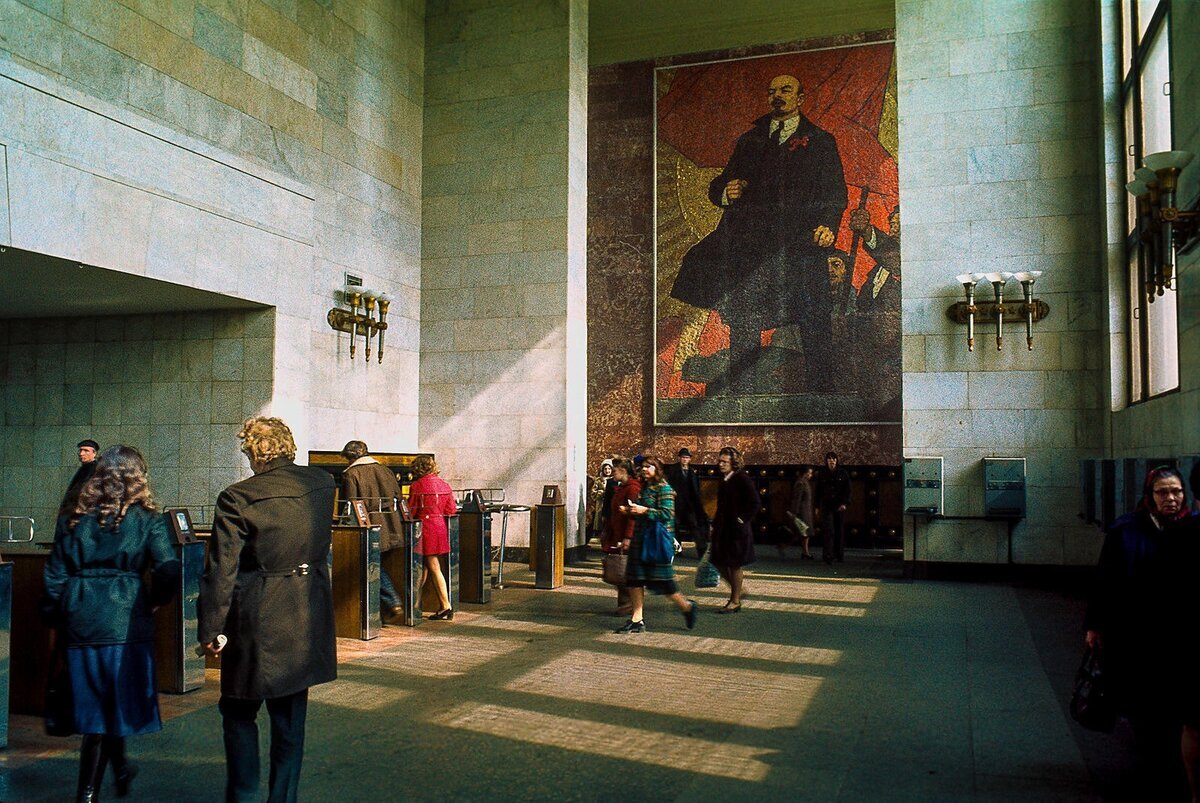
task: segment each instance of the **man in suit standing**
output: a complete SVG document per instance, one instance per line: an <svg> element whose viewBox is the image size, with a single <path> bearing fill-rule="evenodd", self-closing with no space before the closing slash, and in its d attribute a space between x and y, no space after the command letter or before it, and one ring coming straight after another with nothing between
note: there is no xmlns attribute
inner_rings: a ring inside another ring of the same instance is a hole
<svg viewBox="0 0 1200 803"><path fill-rule="evenodd" d="M370 456L365 441L351 440L344 446L341 455L351 462L342 475L341 495L343 502L361 498L366 502L370 523L380 526L380 552L384 553L403 546L403 523L400 513L396 511L397 501L404 493L394 472ZM380 602L382 619L390 624L403 616L403 610L392 580L381 564L380 573Z"/></svg>
<svg viewBox="0 0 1200 803"><path fill-rule="evenodd" d="M303 754L308 688L336 678L336 642L328 560L335 485L332 476L318 469L294 464L296 449L290 429L278 418L258 417L247 420L238 435L254 475L227 488L218 496L207 569L202 579L199 606L199 641L207 655L221 657L221 709L227 765L226 801L258 801L259 769L257 714L265 700L271 723L269 803L295 802Z"/></svg>
<svg viewBox="0 0 1200 803"><path fill-rule="evenodd" d="M694 542L698 557L702 557L708 545L709 521L700 497L698 472L689 468L692 457L689 449L685 447L678 451L678 463L665 466L665 472L668 482L675 491L676 495L675 507L677 532L681 542L686 534Z"/></svg>
<svg viewBox="0 0 1200 803"><path fill-rule="evenodd" d="M716 229L690 248L684 256L670 296L694 307L717 310L729 331L729 372L723 393L730 395L778 392L776 380L759 369L762 331L793 324L801 333L806 362L805 381L809 392L832 392L837 385L833 365L831 314L834 306L828 278L827 256L834 243L848 199L840 153L834 137L800 112L805 96L798 78L784 74L771 79L766 93L770 111L756 119L751 128L739 137L725 169L709 183L709 201L724 211Z"/></svg>
<svg viewBox="0 0 1200 803"><path fill-rule="evenodd" d="M836 452L830 451L826 455L826 465L821 471L819 482L819 507L822 517L823 545L823 558L826 564L844 561L844 514L851 498L851 484L848 472L839 466L839 459Z"/></svg>

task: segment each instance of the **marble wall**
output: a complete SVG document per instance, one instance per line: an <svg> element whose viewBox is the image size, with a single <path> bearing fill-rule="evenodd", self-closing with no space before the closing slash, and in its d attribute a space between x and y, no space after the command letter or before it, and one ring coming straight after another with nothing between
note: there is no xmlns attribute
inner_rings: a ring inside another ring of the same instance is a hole
<svg viewBox="0 0 1200 803"><path fill-rule="evenodd" d="M583 480L583 345L585 338L583 216L586 179L585 144L587 4L579 1L520 0L487 5L451 0L428 9L424 171L421 331L420 446L437 454L445 478L457 487L505 487L510 501L536 503L544 484L564 485L573 533Z"/></svg>
<svg viewBox="0 0 1200 803"><path fill-rule="evenodd" d="M365 0L350 2L219 0L137 3L91 0L70 3L0 0L0 145L5 156L9 225L1 235L20 248L183 284L273 306L277 309L272 410L292 422L301 448L336 448L352 436L365 438L381 451L416 448L419 333L422 108L424 95L424 3L420 0ZM393 296L387 357L383 365L349 361L346 338L330 329L324 318L347 271Z"/></svg>
<svg viewBox="0 0 1200 803"><path fill-rule="evenodd" d="M792 43L594 67L589 75L588 320L588 463L594 470L601 460L613 454L657 453L672 459L679 448L686 445L701 462L715 462L717 450L728 443L738 445L753 463L818 463L829 448L838 451L846 464L900 464L900 426L714 426L654 427L652 421L654 262L654 140L653 73L655 66L796 50L798 46ZM799 48L829 47L890 38L890 31L803 42Z"/></svg>
<svg viewBox="0 0 1200 803"><path fill-rule="evenodd" d="M0 320L0 481L0 515L34 516L38 541L52 536L56 508L78 464L76 443L88 437L106 447L124 443L138 448L148 460L155 499L163 506L211 507L221 489L251 473L235 438L244 418L266 412L272 398L275 312L269 309L146 315Z"/></svg>
<svg viewBox="0 0 1200 803"><path fill-rule="evenodd" d="M1012 532L1012 559L1019 564L1087 564L1095 561L1102 537L1095 528L1080 526L1079 458L1104 456L1106 438L1102 341L1106 335L1102 223L1098 26L1094 6L1084 1L900 0L897 5L901 204L904 220L904 455L939 455L945 458L945 513L956 516L983 516L982 457L1026 456L1028 516ZM1009 331L1002 351L996 351L993 328L980 327L975 352L967 352L965 327L950 322L945 311L963 292L953 277L962 272L1044 270L1035 293L1050 305L1050 315L1036 327L1034 351L1026 351L1022 331ZM1003 523L939 521L908 530L905 549L928 561L1005 562L1009 537Z"/></svg>

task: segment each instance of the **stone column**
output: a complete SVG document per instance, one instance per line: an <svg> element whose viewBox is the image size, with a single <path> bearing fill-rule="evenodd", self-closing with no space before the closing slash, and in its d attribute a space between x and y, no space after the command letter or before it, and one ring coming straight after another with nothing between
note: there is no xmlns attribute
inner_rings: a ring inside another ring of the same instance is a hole
<svg viewBox="0 0 1200 803"><path fill-rule="evenodd" d="M514 0L481 8L462 0L427 7L425 139L423 153L420 445L438 456L443 475L454 487L505 487L510 501L534 504L546 483L563 486L572 533L576 528L585 478L586 356L585 264L587 0Z"/></svg>

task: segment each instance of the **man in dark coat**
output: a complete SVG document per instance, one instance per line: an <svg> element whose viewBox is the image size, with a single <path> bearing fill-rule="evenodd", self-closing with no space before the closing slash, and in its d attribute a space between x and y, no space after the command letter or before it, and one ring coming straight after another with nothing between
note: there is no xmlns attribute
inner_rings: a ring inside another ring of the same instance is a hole
<svg viewBox="0 0 1200 803"><path fill-rule="evenodd" d="M366 503L370 522L380 526L380 549L383 553L403 546L403 519L396 509L398 500L404 493L394 472L370 456L365 442L353 439L345 445L341 453L351 463L342 474L341 496L343 501L362 499ZM403 616L403 610L392 580L381 565L380 574L380 599L382 616L385 622L391 622Z"/></svg>
<svg viewBox="0 0 1200 803"><path fill-rule="evenodd" d="M839 562L844 561L844 513L851 499L851 484L848 472L839 466L839 459L836 452L830 451L826 453L826 464L820 473L819 484L818 508L822 516L823 550L823 559L828 564L832 564L835 559Z"/></svg>
<svg viewBox="0 0 1200 803"><path fill-rule="evenodd" d="M889 213L889 230L886 234L873 225L866 210L856 209L851 214L849 224L852 230L862 235L864 248L876 259L876 265L868 274L858 293L856 307L859 311L868 313L883 312L900 313L900 288L901 274L900 251L900 228L899 207Z"/></svg>
<svg viewBox="0 0 1200 803"><path fill-rule="evenodd" d="M83 487L95 472L99 444L93 439L85 439L77 444L80 466L73 476L61 501L58 516L68 515L73 512Z"/></svg>
<svg viewBox="0 0 1200 803"><path fill-rule="evenodd" d="M336 678L336 641L328 558L330 547L335 483L326 471L294 464L296 448L290 430L279 418L250 418L238 434L255 475L229 487L218 496L207 569L201 583L198 638L208 656L221 656L221 701L227 768L226 800L258 800L259 766L257 713L265 700L270 718L272 736L269 802L296 801L303 750L308 688Z"/></svg>
<svg viewBox="0 0 1200 803"><path fill-rule="evenodd" d="M703 506L700 495L698 472L689 468L692 457L689 449L685 447L678 450L678 464L668 464L663 468L668 482L675 491L676 495L675 505L677 533L681 541L687 536L694 542L698 557L702 557L708 545L709 520Z"/></svg>
<svg viewBox="0 0 1200 803"><path fill-rule="evenodd" d="M756 120L752 129L740 136L725 170L709 184L709 201L725 210L716 229L685 253L671 296L692 306L717 310L730 331L728 392L737 393L761 392L772 383L757 374L763 330L794 324L801 332L806 364L806 383L810 389L824 392L832 389L831 313L833 308L826 258L828 249L833 245L848 200L843 169L835 139L799 112L804 95L798 78L782 74L771 81L767 92L772 111Z"/></svg>

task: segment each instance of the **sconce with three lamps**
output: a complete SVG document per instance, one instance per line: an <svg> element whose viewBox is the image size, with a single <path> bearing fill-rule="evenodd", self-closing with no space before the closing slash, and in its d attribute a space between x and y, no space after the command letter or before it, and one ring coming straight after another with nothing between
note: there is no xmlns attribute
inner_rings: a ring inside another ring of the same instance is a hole
<svg viewBox="0 0 1200 803"><path fill-rule="evenodd" d="M1143 290L1151 303L1174 286L1174 252L1177 243L1186 243L1200 232L1200 210L1195 209L1184 211L1176 207L1176 192L1180 173L1193 160L1193 154L1187 151L1165 151L1144 156L1144 166L1135 171L1133 180L1125 185L1128 192L1136 198L1137 210L1137 233L1146 257Z"/></svg>
<svg viewBox="0 0 1200 803"><path fill-rule="evenodd" d="M1028 350L1033 350L1033 324L1049 315L1049 307L1043 300L1033 298L1033 284L1042 275L1042 271L1015 272L969 273L958 275L956 279L964 288L966 300L955 303L947 311L948 317L957 323L966 324L968 328L967 344L969 352L974 350L976 320L985 322L996 321L996 350L1002 350L1004 320L1014 323L1023 319L1026 325L1026 341ZM1024 301L1017 303L1005 304L1003 296L1004 285L1012 278L1022 285ZM995 300L976 302L975 293L976 286L981 280L992 284Z"/></svg>
<svg viewBox="0 0 1200 803"><path fill-rule="evenodd" d="M349 306L348 310L342 307L335 307L329 310L327 317L328 324L335 330L350 333L350 357L352 361L356 354L357 336L363 336L365 348L365 358L369 364L371 353L371 338L377 336L377 359L381 364L384 354L384 340L388 325L386 320L391 300L387 294L367 289L359 285L347 284L340 292L345 304ZM378 318L374 316L378 306Z"/></svg>

